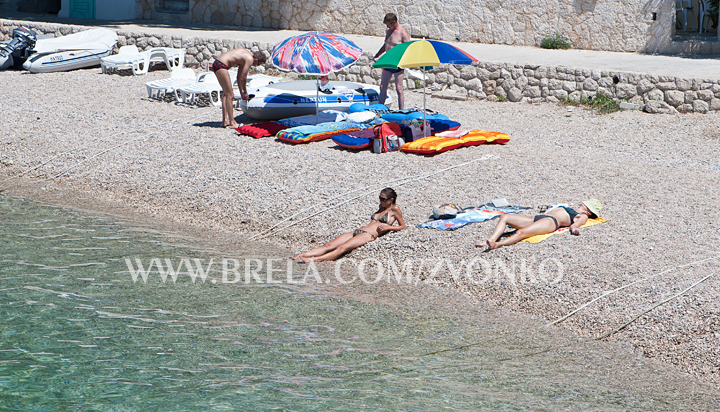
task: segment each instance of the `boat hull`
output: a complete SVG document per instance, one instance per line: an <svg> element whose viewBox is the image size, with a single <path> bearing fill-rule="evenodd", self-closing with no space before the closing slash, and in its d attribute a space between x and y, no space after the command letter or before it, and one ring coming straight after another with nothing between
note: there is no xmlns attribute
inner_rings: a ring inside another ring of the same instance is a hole
<svg viewBox="0 0 720 412"><path fill-rule="evenodd" d="M318 111L329 110L334 110L347 112L350 106L355 103L362 103L368 105L378 103L379 97L379 86L351 82L337 81L332 81L321 87L318 93L316 80L299 80L272 84L253 90L249 90L250 98L247 102L241 100L240 107L249 117L260 120L272 120L314 114ZM385 103L391 103L391 99L387 96Z"/></svg>
<svg viewBox="0 0 720 412"><path fill-rule="evenodd" d="M24 62L23 68L33 73L45 73L71 70L96 66L100 66L100 59L109 55L111 51L107 49L101 50L75 50L33 55Z"/></svg>

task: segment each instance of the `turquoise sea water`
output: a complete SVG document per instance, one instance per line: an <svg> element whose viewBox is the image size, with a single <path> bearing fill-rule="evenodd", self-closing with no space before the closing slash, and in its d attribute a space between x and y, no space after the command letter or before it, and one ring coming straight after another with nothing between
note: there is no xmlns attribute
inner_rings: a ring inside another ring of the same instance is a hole
<svg viewBox="0 0 720 412"><path fill-rule="evenodd" d="M409 305L396 306L350 298L359 291L331 292L317 285L192 282L186 272L163 283L157 273L151 273L146 282L134 282L125 259L200 259L206 262L215 252L210 248L167 233L136 230L117 219L35 203L21 198L0 195L0 410L150 411L287 410L299 411L554 410L713 410L720 405L716 393L663 366L608 345L579 343L575 337L542 329L500 313L473 309L460 315L428 307L429 296L418 309ZM460 296L450 294L439 300L459 299L448 306L463 306ZM433 294L419 287L409 293Z"/></svg>

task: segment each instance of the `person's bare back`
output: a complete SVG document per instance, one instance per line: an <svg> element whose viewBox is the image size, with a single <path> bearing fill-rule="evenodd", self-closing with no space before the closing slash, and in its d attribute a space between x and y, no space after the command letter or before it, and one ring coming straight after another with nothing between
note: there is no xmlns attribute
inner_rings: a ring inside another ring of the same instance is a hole
<svg viewBox="0 0 720 412"><path fill-rule="evenodd" d="M215 59L220 61L230 68L233 67L238 67L240 71L247 67L249 71L249 67L253 64L253 54L249 50L242 48L238 48L227 51Z"/></svg>
<svg viewBox="0 0 720 412"><path fill-rule="evenodd" d="M237 85L240 92L240 96L243 101L247 101L249 97L246 86L247 78L250 68L255 65L259 65L265 63L265 55L261 52L257 52L253 53L248 50L241 48L237 48L228 51L216 58L212 68L223 90L223 95L222 102L223 112L222 127L237 127L240 125L234 120L232 100L234 95L231 78L228 70L232 67L238 67L237 81Z"/></svg>

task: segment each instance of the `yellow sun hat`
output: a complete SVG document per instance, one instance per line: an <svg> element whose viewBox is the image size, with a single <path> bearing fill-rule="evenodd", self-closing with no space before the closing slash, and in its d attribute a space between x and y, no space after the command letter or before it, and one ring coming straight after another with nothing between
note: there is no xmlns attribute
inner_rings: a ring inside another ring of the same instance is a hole
<svg viewBox="0 0 720 412"><path fill-rule="evenodd" d="M589 210L597 216L599 217L602 206L600 202L596 199L593 198L582 202Z"/></svg>

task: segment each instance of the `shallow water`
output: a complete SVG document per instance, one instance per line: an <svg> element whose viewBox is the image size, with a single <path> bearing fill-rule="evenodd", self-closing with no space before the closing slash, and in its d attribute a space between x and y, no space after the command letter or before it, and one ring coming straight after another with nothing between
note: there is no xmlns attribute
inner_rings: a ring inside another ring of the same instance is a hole
<svg viewBox="0 0 720 412"><path fill-rule="evenodd" d="M148 263L153 257L178 262L183 258L208 260L218 252L210 245L162 232L139 230L118 219L35 203L21 198L0 196L0 403L0 410L294 410L298 411L419 410L659 410L718 409L718 394L665 366L645 360L618 346L584 342L566 333L536 327L533 321L468 304L461 296L421 286L374 291L386 299L396 293L401 306L372 301L373 288L286 284L211 283L218 274L193 282L185 269L174 281L161 282L159 273L150 273L147 282L134 281L125 258Z"/></svg>

